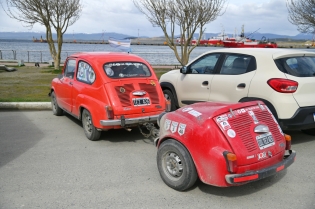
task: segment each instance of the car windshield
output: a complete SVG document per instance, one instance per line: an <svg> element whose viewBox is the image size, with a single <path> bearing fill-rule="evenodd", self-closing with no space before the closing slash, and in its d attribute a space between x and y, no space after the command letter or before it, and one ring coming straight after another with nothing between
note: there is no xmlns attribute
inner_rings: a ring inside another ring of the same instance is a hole
<svg viewBox="0 0 315 209"><path fill-rule="evenodd" d="M122 79L120 78L140 77L147 77L151 76L151 73L149 69L145 64L137 62L113 62L109 63L106 63L103 68L107 76L109 76L111 78L117 78Z"/></svg>
<svg viewBox="0 0 315 209"><path fill-rule="evenodd" d="M311 77L315 76L315 57L311 56L304 56L300 57L292 57L275 60L276 64L280 71L297 77Z"/></svg>

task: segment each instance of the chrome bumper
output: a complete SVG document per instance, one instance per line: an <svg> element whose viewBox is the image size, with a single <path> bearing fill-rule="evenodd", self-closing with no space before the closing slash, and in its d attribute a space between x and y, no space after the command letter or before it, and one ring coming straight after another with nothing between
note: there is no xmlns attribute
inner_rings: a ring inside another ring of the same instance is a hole
<svg viewBox="0 0 315 209"><path fill-rule="evenodd" d="M114 126L121 125L123 128L126 125L133 125L140 124L146 122L156 122L159 115L151 115L153 116L148 116L133 118L124 118L112 120L100 120L100 124L103 126Z"/></svg>

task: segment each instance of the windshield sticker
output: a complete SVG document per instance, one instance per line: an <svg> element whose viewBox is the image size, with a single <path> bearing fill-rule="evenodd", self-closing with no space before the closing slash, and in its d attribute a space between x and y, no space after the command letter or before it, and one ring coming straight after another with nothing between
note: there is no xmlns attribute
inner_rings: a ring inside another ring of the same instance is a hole
<svg viewBox="0 0 315 209"><path fill-rule="evenodd" d="M224 121L220 122L220 124L223 129L223 130L227 130L231 128L230 123L229 125L228 121Z"/></svg>
<svg viewBox="0 0 315 209"><path fill-rule="evenodd" d="M226 114L219 116L216 118L216 120L218 123L224 121L228 120L228 118Z"/></svg>
<svg viewBox="0 0 315 209"><path fill-rule="evenodd" d="M227 134L230 138L234 138L236 135L235 131L233 129L229 129L227 132Z"/></svg>
<svg viewBox="0 0 315 209"><path fill-rule="evenodd" d="M240 109L236 111L239 113L237 114L241 114L246 112L246 110L244 109Z"/></svg>
<svg viewBox="0 0 315 209"><path fill-rule="evenodd" d="M165 121L164 127L166 131L170 129L171 120L167 119Z"/></svg>
<svg viewBox="0 0 315 209"><path fill-rule="evenodd" d="M191 110L193 110L193 108L189 107L185 108L184 109L183 107L182 112L187 112Z"/></svg>
<svg viewBox="0 0 315 209"><path fill-rule="evenodd" d="M170 129L172 133L175 133L177 129L178 123L179 122L172 121Z"/></svg>
<svg viewBox="0 0 315 209"><path fill-rule="evenodd" d="M203 114L195 110L190 110L188 113L196 117L198 117L202 115Z"/></svg>
<svg viewBox="0 0 315 209"><path fill-rule="evenodd" d="M180 123L178 129L178 133L181 137L185 132L186 126L186 124L184 124Z"/></svg>
<svg viewBox="0 0 315 209"><path fill-rule="evenodd" d="M249 114L252 118L255 124L259 123L259 122L255 115L253 111L248 111Z"/></svg>

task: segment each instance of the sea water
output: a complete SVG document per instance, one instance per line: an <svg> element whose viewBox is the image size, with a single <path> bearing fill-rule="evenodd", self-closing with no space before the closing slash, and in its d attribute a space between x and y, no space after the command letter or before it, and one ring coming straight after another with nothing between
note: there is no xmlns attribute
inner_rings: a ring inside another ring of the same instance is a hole
<svg viewBox="0 0 315 209"><path fill-rule="evenodd" d="M20 60L24 60L24 62L48 62L52 59L49 50L48 44L44 43L28 41L0 40L0 59L7 60L11 60L15 59ZM152 65L179 65L179 63L175 56L173 51L170 47L161 45L162 46L152 45L131 45L131 53L139 56L144 58ZM62 47L61 60L65 60L67 56L78 52L97 51L120 51L107 44L90 44L68 43L63 43ZM190 56L190 61L203 53L220 47L196 47L192 52ZM178 51L180 55L180 47L178 47Z"/></svg>

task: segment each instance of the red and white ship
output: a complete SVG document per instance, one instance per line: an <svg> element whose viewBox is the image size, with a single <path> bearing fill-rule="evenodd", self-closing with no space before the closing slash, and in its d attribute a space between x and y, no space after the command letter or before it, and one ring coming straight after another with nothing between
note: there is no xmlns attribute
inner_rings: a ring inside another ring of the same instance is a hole
<svg viewBox="0 0 315 209"><path fill-rule="evenodd" d="M273 42L269 42L264 36L260 41L256 40L252 40L246 37L245 36L244 30L244 26L243 24L241 35L237 37L222 41L223 46L225 47L232 48L278 48L277 43Z"/></svg>

